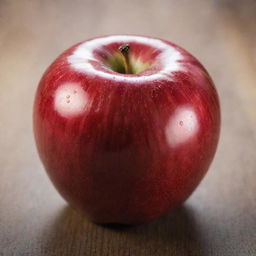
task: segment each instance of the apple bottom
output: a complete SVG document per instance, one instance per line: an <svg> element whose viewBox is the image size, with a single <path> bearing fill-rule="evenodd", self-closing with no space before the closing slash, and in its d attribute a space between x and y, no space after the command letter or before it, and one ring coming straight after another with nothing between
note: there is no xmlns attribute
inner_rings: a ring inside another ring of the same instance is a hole
<svg viewBox="0 0 256 256"><path fill-rule="evenodd" d="M69 158L62 168L52 168L52 163L46 168L51 179L57 189L70 205L77 209L95 223L100 224L126 224L131 225L145 223L158 217L181 204L187 199L203 177L209 165L206 160L200 167L190 167L183 164L184 168L168 168L170 164L166 163L166 168L162 167L149 167L149 165L159 164L159 162L149 161L147 165L144 161L140 161L133 158L128 161L120 160L121 156L113 153L112 157L105 157L100 160L93 160L83 164L87 167L76 169L76 162L71 163ZM177 165L182 167L182 164Z"/></svg>

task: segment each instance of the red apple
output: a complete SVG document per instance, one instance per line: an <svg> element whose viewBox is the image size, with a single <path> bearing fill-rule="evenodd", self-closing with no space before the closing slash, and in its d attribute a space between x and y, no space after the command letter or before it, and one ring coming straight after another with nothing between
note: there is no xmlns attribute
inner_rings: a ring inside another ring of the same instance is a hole
<svg viewBox="0 0 256 256"><path fill-rule="evenodd" d="M95 223L111 223L134 224L150 221L185 201L197 186L205 174L214 156L219 136L220 124L220 110L217 92L209 75L202 65L186 51L174 44L164 40L140 36L115 35L97 38L80 43L68 49L55 60L42 77L36 95L34 107L34 132L40 157L51 180L59 192L70 204L79 209Z"/></svg>

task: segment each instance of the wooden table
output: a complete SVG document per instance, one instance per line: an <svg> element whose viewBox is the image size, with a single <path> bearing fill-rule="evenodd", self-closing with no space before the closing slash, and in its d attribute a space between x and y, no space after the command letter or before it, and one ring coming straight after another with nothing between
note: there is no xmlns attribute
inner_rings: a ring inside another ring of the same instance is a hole
<svg viewBox="0 0 256 256"><path fill-rule="evenodd" d="M23 255L91 255L103 256L180 255L256 255L256 57L256 4L255 0L239 1L206 1L202 0L188 1L134 1L110 1L106 0L96 1L52 1L0 0L0 121L0 256ZM219 91L222 107L222 131L217 154L206 177L191 197L182 207L151 223L135 227L125 228L110 228L94 225L70 208L56 192L45 173L37 155L34 143L31 118L33 98L39 79L50 62L65 49L76 42L100 35L115 33L129 33L151 35L173 41L187 49L200 59L210 72Z"/></svg>

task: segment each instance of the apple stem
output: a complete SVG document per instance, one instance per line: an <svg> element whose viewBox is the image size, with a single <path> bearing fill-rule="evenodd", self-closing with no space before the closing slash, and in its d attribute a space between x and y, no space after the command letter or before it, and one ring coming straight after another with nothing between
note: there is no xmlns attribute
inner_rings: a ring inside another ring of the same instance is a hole
<svg viewBox="0 0 256 256"><path fill-rule="evenodd" d="M132 74L132 71L130 63L129 54L130 46L128 44L124 44L120 46L119 49L119 50L122 55L124 60L124 65L126 75L127 74Z"/></svg>

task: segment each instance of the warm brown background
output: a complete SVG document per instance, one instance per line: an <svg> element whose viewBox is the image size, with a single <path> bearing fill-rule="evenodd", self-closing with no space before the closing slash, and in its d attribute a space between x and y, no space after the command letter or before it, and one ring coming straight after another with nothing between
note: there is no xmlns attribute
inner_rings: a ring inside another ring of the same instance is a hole
<svg viewBox="0 0 256 256"><path fill-rule="evenodd" d="M203 256L208 255L256 255L256 27L256 1L220 1L196 0L192 1L128 0L123 2L106 0L98 1L58 1L0 0L0 238L0 256L23 255L85 255L96 256L187 255ZM65 49L76 42L96 36L113 33L131 33L155 36L173 41L187 49L200 59L212 75L220 95L222 106L222 132L217 154L208 174L191 198L179 209L149 224L123 229L110 229L95 225L89 222L73 210L60 198L47 177L36 153L32 132L31 118L33 98L37 84L43 72L52 60Z"/></svg>

